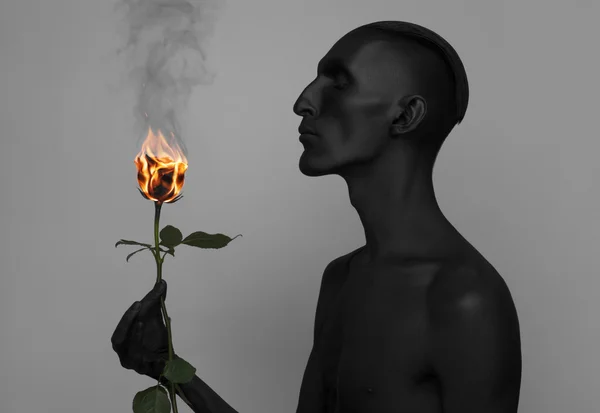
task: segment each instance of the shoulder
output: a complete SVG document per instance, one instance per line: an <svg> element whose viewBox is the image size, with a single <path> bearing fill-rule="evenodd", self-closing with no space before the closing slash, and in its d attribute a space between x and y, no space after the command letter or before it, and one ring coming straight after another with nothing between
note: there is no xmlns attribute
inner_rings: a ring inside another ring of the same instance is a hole
<svg viewBox="0 0 600 413"><path fill-rule="evenodd" d="M323 273L322 280L322 285L336 284L341 283L345 280L348 274L348 267L349 263L353 256L357 254L364 247L360 247L348 253L338 257L332 260L326 267Z"/></svg>
<svg viewBox="0 0 600 413"><path fill-rule="evenodd" d="M340 291L348 276L349 263L352 258L362 247L332 260L326 267L323 273L320 286L318 304L318 312L324 304L322 303L331 301L338 293Z"/></svg>
<svg viewBox="0 0 600 413"><path fill-rule="evenodd" d="M335 299L342 287L348 275L348 263L351 258L360 248L349 253L333 259L326 267L323 273L320 285L315 316L315 324L314 335L315 339L319 336L322 329L325 318Z"/></svg>
<svg viewBox="0 0 600 413"><path fill-rule="evenodd" d="M519 334L519 325L515 305L508 287L498 272L488 263L484 260L465 262L456 262L440 270L428 291L427 306L429 317L430 328L434 334L439 339L447 335L459 338L458 332L476 329L482 332L487 331L495 336L502 333L506 338L515 339Z"/></svg>
<svg viewBox="0 0 600 413"><path fill-rule="evenodd" d="M503 411L515 411L519 393L521 377L521 350L519 324L515 307L509 290L501 276L489 265L467 265L463 263L439 273L428 292L428 354L433 368L446 390L443 401L445 410L487 411L488 406L508 406L499 408Z"/></svg>

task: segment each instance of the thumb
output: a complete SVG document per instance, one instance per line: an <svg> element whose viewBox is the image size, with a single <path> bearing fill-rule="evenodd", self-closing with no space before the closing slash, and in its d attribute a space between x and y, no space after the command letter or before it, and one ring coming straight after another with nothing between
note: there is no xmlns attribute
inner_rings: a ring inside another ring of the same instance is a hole
<svg viewBox="0 0 600 413"><path fill-rule="evenodd" d="M161 295L165 301L166 300L167 284L165 280L161 279L154 287L141 301L141 307L139 313L139 317L144 317L154 311L160 308L160 301Z"/></svg>
<svg viewBox="0 0 600 413"><path fill-rule="evenodd" d="M157 299L161 297L162 295L165 299L166 298L167 284L165 280L161 278L161 280L157 283L155 285L153 289L154 291L155 289Z"/></svg>

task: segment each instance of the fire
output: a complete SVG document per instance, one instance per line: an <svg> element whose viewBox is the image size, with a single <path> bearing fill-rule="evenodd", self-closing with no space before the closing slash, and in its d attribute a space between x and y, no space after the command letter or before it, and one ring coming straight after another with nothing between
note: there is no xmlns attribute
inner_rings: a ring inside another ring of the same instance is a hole
<svg viewBox="0 0 600 413"><path fill-rule="evenodd" d="M141 192L147 199L163 203L167 203L176 201L184 184L184 176L188 167L186 157L173 138L170 145L165 138L159 129L156 135L150 127L148 133L140 151L134 160L138 172L137 177L138 182Z"/></svg>

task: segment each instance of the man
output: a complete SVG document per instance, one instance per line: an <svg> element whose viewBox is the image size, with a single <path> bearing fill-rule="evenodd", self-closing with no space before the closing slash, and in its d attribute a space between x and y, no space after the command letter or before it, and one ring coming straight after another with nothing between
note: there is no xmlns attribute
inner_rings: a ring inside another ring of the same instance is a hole
<svg viewBox="0 0 600 413"><path fill-rule="evenodd" d="M463 119L469 98L465 69L453 48L438 35L420 26L403 22L379 22L354 29L335 44L318 65L317 77L307 86L294 105L294 112L303 118L299 128L304 149L298 166L306 176L340 175L347 183L351 203L356 209L364 226L366 245L331 262L324 271L316 311L313 345L302 382L296 413L516 413L520 394L521 360L519 324L513 300L504 280L484 257L460 235L439 209L433 190L432 172L435 159L446 136ZM157 298L166 293L164 282L142 300L142 311L128 310L112 339L123 366L158 379L162 363L141 363L140 354L152 361L152 335L164 337ZM236 412L196 376L192 382L181 386L185 397L195 412ZM155 328L127 333L134 320L154 320Z"/></svg>

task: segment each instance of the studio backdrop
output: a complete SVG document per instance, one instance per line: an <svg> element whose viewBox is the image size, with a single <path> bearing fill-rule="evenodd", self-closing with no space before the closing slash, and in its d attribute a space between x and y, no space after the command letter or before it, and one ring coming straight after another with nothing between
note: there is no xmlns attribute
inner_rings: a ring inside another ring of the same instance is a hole
<svg viewBox="0 0 600 413"><path fill-rule="evenodd" d="M168 286L167 304L177 353L197 367L197 374L240 413L295 412L301 380L311 346L315 307L323 270L330 261L365 244L359 216L350 204L346 184L338 175L310 179L299 172L298 161L303 150L297 131L300 119L292 111L293 102L315 75L318 61L348 30L376 20L411 21L436 31L454 46L466 66L471 94L465 121L454 129L440 152L433 174L438 203L451 222L495 267L504 278L515 300L521 327L523 371L520 413L596 413L600 386L598 272L597 259L600 237L598 106L600 67L596 50L598 6L590 1L474 1L227 0L213 2L205 44L207 79L192 88L189 99L178 114L189 163L182 200L163 208L162 222L185 230L241 236L221 250L178 249L175 259L168 255L163 266ZM135 90L128 82L128 64L117 50L124 44L117 13L111 2L85 0L3 1L0 8L0 413L93 413L130 411L133 395L155 382L121 367L109 340L124 311L153 287L156 278L153 256L141 252L125 262L129 249L114 246L119 238L152 242L153 205L138 194L133 159L139 148ZM190 410L180 401L180 412Z"/></svg>

